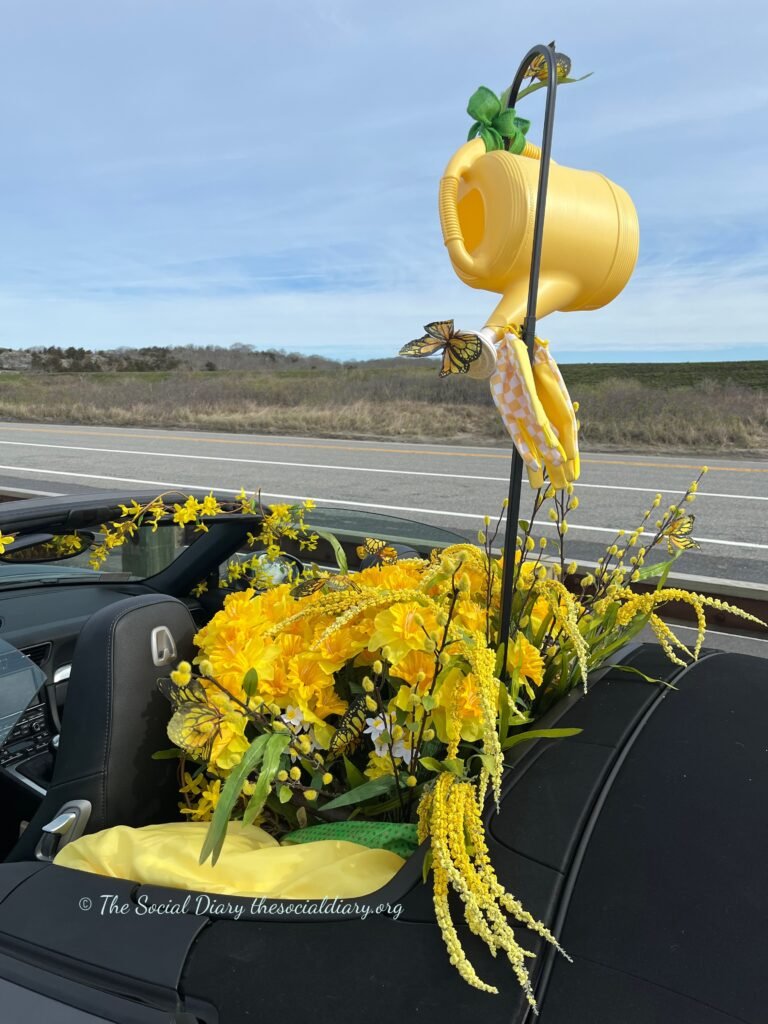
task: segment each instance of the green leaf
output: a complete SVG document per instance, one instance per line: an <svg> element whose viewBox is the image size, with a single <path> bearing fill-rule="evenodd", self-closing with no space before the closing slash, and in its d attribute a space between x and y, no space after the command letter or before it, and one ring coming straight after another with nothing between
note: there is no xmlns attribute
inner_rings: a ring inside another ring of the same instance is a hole
<svg viewBox="0 0 768 1024"><path fill-rule="evenodd" d="M325 531L312 525L312 530L319 536L328 542L333 550L337 565L341 573L348 574L348 562L344 551L340 543L334 535L328 531Z"/></svg>
<svg viewBox="0 0 768 1024"><path fill-rule="evenodd" d="M511 711L509 696L506 686L503 682L499 682L499 737L502 744L507 737L509 730Z"/></svg>
<svg viewBox="0 0 768 1024"><path fill-rule="evenodd" d="M434 696L427 694L422 699L422 706L428 711L433 710L436 705L436 699Z"/></svg>
<svg viewBox="0 0 768 1024"><path fill-rule="evenodd" d="M422 757L419 761L419 765L432 772L440 772L444 770L443 763L432 757Z"/></svg>
<svg viewBox="0 0 768 1024"><path fill-rule="evenodd" d="M433 856L431 848L426 851L422 867L422 879L425 885L427 883L427 879L433 863Z"/></svg>
<svg viewBox="0 0 768 1024"><path fill-rule="evenodd" d="M346 779L349 786L353 789L365 784L366 778L363 774L346 755L343 755L343 759L345 770Z"/></svg>
<svg viewBox="0 0 768 1024"><path fill-rule="evenodd" d="M465 763L463 759L459 758L455 758L453 759L445 759L443 763L445 767L445 769L458 776L462 776L464 773Z"/></svg>
<svg viewBox="0 0 768 1024"><path fill-rule="evenodd" d="M680 553L676 552L671 558L666 561L643 566L637 571L638 575L638 582L666 576L678 558Z"/></svg>
<svg viewBox="0 0 768 1024"><path fill-rule="evenodd" d="M262 809L270 792L272 784L279 769L280 758L293 737L288 734L282 733L275 733L270 735L265 748L262 763L253 793L244 812L243 825L250 825Z"/></svg>
<svg viewBox="0 0 768 1024"><path fill-rule="evenodd" d="M242 686L246 697L251 698L257 693L259 680L258 673L253 667L248 670L244 677Z"/></svg>
<svg viewBox="0 0 768 1024"><path fill-rule="evenodd" d="M280 785L277 790L277 794L280 804L284 804L290 801L292 797L292 788L286 785Z"/></svg>
<svg viewBox="0 0 768 1024"><path fill-rule="evenodd" d="M546 88L546 83L537 81L526 87L519 92L517 98L518 102L525 97L543 88ZM592 76L594 72L590 72L577 78L567 77L558 81L558 87L563 85L574 84L584 80ZM502 97L503 101L506 102L506 98L510 94L508 89Z"/></svg>
<svg viewBox="0 0 768 1024"><path fill-rule="evenodd" d="M583 729L577 728L556 728L552 729L547 729L529 730L523 733L520 733L508 738L502 745L502 749L507 750L521 743L538 739L552 739L569 737L581 733Z"/></svg>
<svg viewBox="0 0 768 1024"><path fill-rule="evenodd" d="M231 772L226 780L209 826L198 863L203 864L210 855L212 864L217 863L226 834L227 826L233 809L240 795L243 785L251 771L261 762L270 734L262 734L253 741L238 765Z"/></svg>
<svg viewBox="0 0 768 1024"><path fill-rule="evenodd" d="M640 670L632 666L621 664L611 665L611 670L617 670L637 675L641 677L645 681L649 683L662 685L672 689L678 689L674 684L662 679L650 676L644 673Z"/></svg>
<svg viewBox="0 0 768 1024"><path fill-rule="evenodd" d="M469 129L467 137L467 141L470 141L478 136L481 125L479 121L475 121Z"/></svg>
<svg viewBox="0 0 768 1024"><path fill-rule="evenodd" d="M156 760L177 759L185 753L178 748L174 748L166 749L154 752L151 756L151 759Z"/></svg>
<svg viewBox="0 0 768 1024"><path fill-rule="evenodd" d="M469 758L469 762L475 759L479 759L486 770L490 773L494 771L496 763L494 757L489 754L480 753L474 754Z"/></svg>
<svg viewBox="0 0 768 1024"><path fill-rule="evenodd" d="M497 678L502 678L502 671L505 649L503 642L496 650L496 656L494 673Z"/></svg>
<svg viewBox="0 0 768 1024"><path fill-rule="evenodd" d="M519 519L518 524L519 528L525 532L528 532L530 529L530 521L523 519Z"/></svg>
<svg viewBox="0 0 768 1024"><path fill-rule="evenodd" d="M501 107L499 99L493 91L484 86L480 86L471 96L467 106L467 113L475 120L488 124L499 114Z"/></svg>
<svg viewBox="0 0 768 1024"><path fill-rule="evenodd" d="M394 776L385 775L368 781L352 790L342 794L334 799L323 805L323 810L329 810L361 803L369 799L390 794L395 790L396 784Z"/></svg>

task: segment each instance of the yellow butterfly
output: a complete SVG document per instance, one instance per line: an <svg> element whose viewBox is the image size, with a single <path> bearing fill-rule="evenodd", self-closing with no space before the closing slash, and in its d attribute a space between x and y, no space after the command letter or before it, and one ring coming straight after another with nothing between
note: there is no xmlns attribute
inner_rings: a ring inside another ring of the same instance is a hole
<svg viewBox="0 0 768 1024"><path fill-rule="evenodd" d="M291 596L297 599L307 597L326 589L330 591L339 592L350 589L359 592L360 587L346 576L323 575L325 576L308 577L299 581L290 591Z"/></svg>
<svg viewBox="0 0 768 1024"><path fill-rule="evenodd" d="M398 558L398 553L396 549L388 545L385 541L372 538L365 538L365 543L358 546L356 550L358 557L362 560L366 558L373 558L381 564L393 564L397 562Z"/></svg>
<svg viewBox="0 0 768 1024"><path fill-rule="evenodd" d="M669 553L673 554L677 551L682 551L701 548L700 546L690 535L693 529L695 518L693 514L683 514L678 516L662 531L662 535L666 540Z"/></svg>
<svg viewBox="0 0 768 1024"><path fill-rule="evenodd" d="M224 712L209 704L193 702L185 702L178 705L167 727L167 734L172 743L196 759L205 761L209 759L215 742L221 732L222 724L226 717Z"/></svg>
<svg viewBox="0 0 768 1024"><path fill-rule="evenodd" d="M537 55L530 63L524 77L534 79L544 82L547 80L548 74L547 62L542 55ZM571 60L566 54L557 52L556 51L555 56L558 81L561 81L567 77L571 70L572 64ZM548 45L554 49L556 44L554 40Z"/></svg>
<svg viewBox="0 0 768 1024"><path fill-rule="evenodd" d="M481 355L482 343L475 333L455 331L453 319L428 323L424 328L426 334L421 338L411 341L402 347L399 353L402 356L420 357L433 355L442 349L443 353L440 378L456 373L467 373L470 366Z"/></svg>
<svg viewBox="0 0 768 1024"><path fill-rule="evenodd" d="M349 705L347 710L342 717L338 727L330 741L328 751L330 756L336 757L343 753L350 753L359 745L364 732L367 714L366 695L362 694L356 697Z"/></svg>

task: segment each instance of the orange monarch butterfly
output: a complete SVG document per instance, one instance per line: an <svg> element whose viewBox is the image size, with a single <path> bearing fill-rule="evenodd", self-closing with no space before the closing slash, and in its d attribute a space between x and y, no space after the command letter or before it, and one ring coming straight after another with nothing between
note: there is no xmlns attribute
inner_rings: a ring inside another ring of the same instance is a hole
<svg viewBox="0 0 768 1024"><path fill-rule="evenodd" d="M329 755L334 757L353 751L361 741L366 723L367 711L365 694L361 694L353 699L341 719L337 729L330 741L328 749Z"/></svg>
<svg viewBox="0 0 768 1024"><path fill-rule="evenodd" d="M529 78L536 79L542 82L546 82L548 75L547 63L543 55L537 55L531 62L526 72L524 77ZM571 60L566 54L557 52L555 54L557 77L559 82L567 78L571 70L572 64ZM554 40L550 42L549 46L554 49L556 44Z"/></svg>
<svg viewBox="0 0 768 1024"><path fill-rule="evenodd" d="M700 546L690 535L693 529L695 518L693 514L683 514L678 516L663 530L661 535L666 539L669 553L673 554L677 551L681 552L687 550L700 548Z"/></svg>
<svg viewBox="0 0 768 1024"><path fill-rule="evenodd" d="M398 553L396 549L386 544L385 541L372 538L365 538L365 543L358 546L356 550L358 557L362 560L368 557L374 558L378 563L389 565L396 563L398 559Z"/></svg>
<svg viewBox="0 0 768 1024"><path fill-rule="evenodd" d="M403 356L420 357L432 355L442 349L443 353L440 378L456 373L467 373L470 366L482 353L482 342L475 333L455 331L453 319L428 323L424 328L426 333L423 337L409 342L401 348L399 354Z"/></svg>
<svg viewBox="0 0 768 1024"><path fill-rule="evenodd" d="M319 592L327 588L330 591L340 592L346 590L353 590L359 592L360 588L355 582L345 576L339 576L325 575L325 576L306 577L293 586L290 593L293 598L303 598Z"/></svg>

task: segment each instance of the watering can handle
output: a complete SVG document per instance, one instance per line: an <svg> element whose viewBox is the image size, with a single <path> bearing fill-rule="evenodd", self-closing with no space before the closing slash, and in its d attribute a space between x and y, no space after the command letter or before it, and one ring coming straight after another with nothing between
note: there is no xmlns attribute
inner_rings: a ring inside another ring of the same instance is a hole
<svg viewBox="0 0 768 1024"><path fill-rule="evenodd" d="M453 263L461 268L464 273L471 276L480 276L488 270L474 257L467 250L458 215L458 192L460 180L476 160L486 153L486 146L481 138L476 138L467 143L458 150L450 161L440 182L439 193L439 212L444 241ZM539 159L541 154L540 149L532 143L527 142L521 155L534 159Z"/></svg>

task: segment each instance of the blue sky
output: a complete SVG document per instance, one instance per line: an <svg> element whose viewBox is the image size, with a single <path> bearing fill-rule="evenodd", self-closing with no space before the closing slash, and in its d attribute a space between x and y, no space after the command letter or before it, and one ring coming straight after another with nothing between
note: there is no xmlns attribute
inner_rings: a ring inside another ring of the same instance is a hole
<svg viewBox="0 0 768 1024"><path fill-rule="evenodd" d="M478 84L504 89L529 45L554 38L588 80L559 92L554 157L565 164L601 170L630 191L641 223L641 255L635 275L618 300L600 312L554 315L541 324L560 361L658 359L765 358L768 354L768 22L763 4L664 2L500 3L306 0L285 4L238 0L133 0L129 5L92 0L43 0L22 4L0 0L0 346L247 343L347 358L391 355L429 320L450 315L466 328L481 326L495 301L458 283L442 245L436 208L437 183L447 160L467 135L466 101ZM522 105L536 140L541 108L536 96Z"/></svg>

